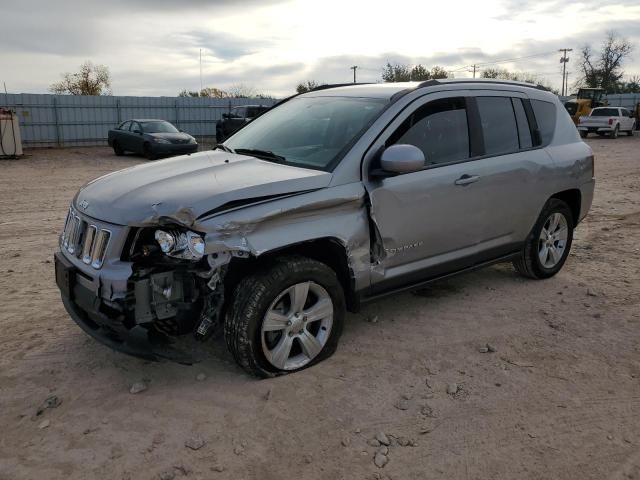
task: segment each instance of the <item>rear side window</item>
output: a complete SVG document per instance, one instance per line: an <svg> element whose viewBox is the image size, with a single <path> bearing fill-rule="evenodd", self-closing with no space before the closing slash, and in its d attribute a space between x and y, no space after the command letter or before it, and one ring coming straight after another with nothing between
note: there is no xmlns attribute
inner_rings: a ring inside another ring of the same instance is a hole
<svg viewBox="0 0 640 480"><path fill-rule="evenodd" d="M454 162L469 158L470 148L467 114L464 98L449 98L430 102L419 108L409 116L390 138L386 145L399 144L411 144L421 149L424 153L426 165Z"/></svg>
<svg viewBox="0 0 640 480"><path fill-rule="evenodd" d="M553 137L556 123L556 107L553 103L532 99L530 102L535 116L542 145L546 145L550 143Z"/></svg>
<svg viewBox="0 0 640 480"><path fill-rule="evenodd" d="M614 116L619 116L619 112L617 108L597 108L592 111L591 116L607 116L605 117Z"/></svg>
<svg viewBox="0 0 640 480"><path fill-rule="evenodd" d="M519 151L519 140L514 109L512 105L511 98L505 97L477 97L477 101L484 139L485 150L485 154L490 155L496 155Z"/></svg>
<svg viewBox="0 0 640 480"><path fill-rule="evenodd" d="M120 130L129 130L130 125L130 121L125 121L117 128Z"/></svg>
<svg viewBox="0 0 640 480"><path fill-rule="evenodd" d="M512 98L513 107L515 113L519 139L520 149L525 149L532 148L532 141L530 128L523 104L521 98Z"/></svg>

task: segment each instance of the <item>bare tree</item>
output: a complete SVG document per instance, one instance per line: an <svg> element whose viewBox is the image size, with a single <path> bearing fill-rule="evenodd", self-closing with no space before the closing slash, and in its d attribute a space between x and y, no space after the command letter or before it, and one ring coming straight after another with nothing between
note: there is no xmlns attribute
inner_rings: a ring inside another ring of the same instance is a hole
<svg viewBox="0 0 640 480"><path fill-rule="evenodd" d="M241 83L240 84L236 84L229 87L227 91L230 97L235 98L246 98L257 97L258 93L255 88Z"/></svg>
<svg viewBox="0 0 640 480"><path fill-rule="evenodd" d="M530 83L536 85L540 85L556 93L558 93L557 89L552 88L549 84L539 78L536 74L528 72L512 72L503 68L486 68L481 73L480 78L509 80Z"/></svg>
<svg viewBox="0 0 640 480"><path fill-rule="evenodd" d="M178 95L180 97L194 97L217 98L229 98L230 94L225 91L214 87L204 87L200 92L196 91L189 91L185 89L181 91Z"/></svg>
<svg viewBox="0 0 640 480"><path fill-rule="evenodd" d="M296 92L300 94L305 93L314 89L318 87L327 84L322 84L318 82L311 80L308 81L299 83L296 88Z"/></svg>
<svg viewBox="0 0 640 480"><path fill-rule="evenodd" d="M51 84L50 91L57 94L84 95L111 95L111 79L108 67L100 64L96 65L89 61L85 61L81 66L77 73L64 73L62 81Z"/></svg>
<svg viewBox="0 0 640 480"><path fill-rule="evenodd" d="M581 76L576 86L583 86L593 88L602 88L607 92L611 92L615 91L619 82L622 78L624 73L622 67L625 60L633 52L633 45L627 40L618 36L615 32L609 32L602 44L600 52L596 52L588 45L584 46L581 51L581 59L580 66Z"/></svg>

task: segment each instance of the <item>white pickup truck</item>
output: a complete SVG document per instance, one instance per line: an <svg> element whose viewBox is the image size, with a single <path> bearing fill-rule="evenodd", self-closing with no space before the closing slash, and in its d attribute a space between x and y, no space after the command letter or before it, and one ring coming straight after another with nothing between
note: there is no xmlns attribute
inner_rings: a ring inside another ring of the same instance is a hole
<svg viewBox="0 0 640 480"><path fill-rule="evenodd" d="M582 138L586 138L589 133L596 133L602 136L607 135L611 138L617 138L618 134L625 131L629 136L633 135L636 121L632 112L625 108L621 107L599 107L593 109L589 116L581 116L577 127Z"/></svg>

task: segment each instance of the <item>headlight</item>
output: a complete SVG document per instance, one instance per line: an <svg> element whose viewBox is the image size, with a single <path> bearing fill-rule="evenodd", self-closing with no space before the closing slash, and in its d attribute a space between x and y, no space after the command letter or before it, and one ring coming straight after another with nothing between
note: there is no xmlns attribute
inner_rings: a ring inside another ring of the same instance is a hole
<svg viewBox="0 0 640 480"><path fill-rule="evenodd" d="M153 141L157 143L167 144L172 143L168 140L163 138L157 137L153 137Z"/></svg>
<svg viewBox="0 0 640 480"><path fill-rule="evenodd" d="M167 254L172 251L175 246L176 242L175 237L171 233L161 230L157 230L155 233L155 239L159 245L163 253Z"/></svg>
<svg viewBox="0 0 640 480"><path fill-rule="evenodd" d="M192 260L199 260L204 256L205 248L205 243L203 238L195 232L188 231L184 232L169 232L162 230L155 230L155 238L163 253L171 257Z"/></svg>
<svg viewBox="0 0 640 480"><path fill-rule="evenodd" d="M195 138L193 137L191 137L189 141L190 144L196 144L197 142Z"/></svg>

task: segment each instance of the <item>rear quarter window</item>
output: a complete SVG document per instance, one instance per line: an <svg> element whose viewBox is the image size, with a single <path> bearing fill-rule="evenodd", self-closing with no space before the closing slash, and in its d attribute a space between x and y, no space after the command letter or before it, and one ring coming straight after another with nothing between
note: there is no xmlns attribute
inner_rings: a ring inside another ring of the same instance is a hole
<svg viewBox="0 0 640 480"><path fill-rule="evenodd" d="M543 146L550 143L554 134L556 123L556 105L550 102L532 99L530 101L535 117L540 137L541 143Z"/></svg>

